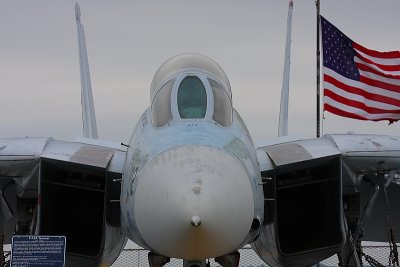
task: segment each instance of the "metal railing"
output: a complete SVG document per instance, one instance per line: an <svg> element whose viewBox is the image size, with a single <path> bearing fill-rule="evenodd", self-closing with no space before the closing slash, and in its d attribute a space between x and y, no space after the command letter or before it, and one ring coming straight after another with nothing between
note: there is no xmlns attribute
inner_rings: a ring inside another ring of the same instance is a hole
<svg viewBox="0 0 400 267"><path fill-rule="evenodd" d="M122 250L120 255L111 267L123 267L127 266L132 267L149 267L147 256L149 251L141 248L135 249L126 249ZM370 256L376 260L384 266L389 266L389 258L390 250L389 246L383 245L376 245L374 246L363 246L364 253ZM241 256L240 263L240 267L268 267L268 265L261 260L253 250L249 246L239 250ZM338 266L338 259L336 255L321 262L320 265L322 267L328 267ZM182 260L176 259L171 259L171 262L164 266L166 267L182 267ZM212 260L210 260L210 267L219 267L221 266ZM363 259L363 266L370 266L367 262ZM7 263L9 259L9 251L5 251L8 257L6 257Z"/></svg>
<svg viewBox="0 0 400 267"><path fill-rule="evenodd" d="M148 251L144 249L124 249L121 253L119 257L116 261L112 266L115 267L123 267L127 266L134 267L149 267L147 256ZM262 261L254 251L249 247L239 250L241 256L240 263L240 267L267 267L268 265ZM389 255L390 251L389 246L363 246L364 253L372 257L378 261L384 266L389 266ZM321 262L319 266L338 266L338 257L335 255ZM171 262L164 266L166 267L182 267L183 261L178 259L171 259ZM221 266L212 260L211 259L210 264L211 267L219 267ZM371 266L364 259L363 261L363 266Z"/></svg>

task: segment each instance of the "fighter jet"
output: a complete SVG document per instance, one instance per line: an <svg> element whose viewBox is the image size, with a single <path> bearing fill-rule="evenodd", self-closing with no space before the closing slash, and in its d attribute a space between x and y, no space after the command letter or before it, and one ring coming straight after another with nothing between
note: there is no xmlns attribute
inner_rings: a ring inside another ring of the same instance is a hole
<svg viewBox="0 0 400 267"><path fill-rule="evenodd" d="M400 138L392 136L362 135L326 135L320 138L303 140L277 139L256 147L243 120L232 105L232 96L229 81L224 71L215 61L202 54L181 54L168 59L156 72L151 84L149 105L134 128L129 144L118 144L98 139L84 34L79 6L75 6L78 34L82 92L83 137L73 142L60 141L49 138L28 138L0 139L0 156L1 200L6 242L14 235L65 235L67 240L66 266L107 266L116 261L128 238L149 251L148 258L150 266L162 267L173 258L183 259L183 266L192 267L209 266L209 259L213 259L224 267L239 267L240 259L239 249L249 244L269 266L309 266L338 253L347 261L357 264L359 259L354 248L362 238L380 241L386 241L386 216L365 217L387 210L388 200L398 202L400 187L396 182L400 172ZM391 210L391 228L399 233L399 211Z"/></svg>

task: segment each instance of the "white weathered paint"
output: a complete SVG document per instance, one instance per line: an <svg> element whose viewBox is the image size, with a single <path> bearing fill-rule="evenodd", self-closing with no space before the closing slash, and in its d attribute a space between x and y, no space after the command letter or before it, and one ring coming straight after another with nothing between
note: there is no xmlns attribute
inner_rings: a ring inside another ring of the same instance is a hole
<svg viewBox="0 0 400 267"><path fill-rule="evenodd" d="M150 161L139 179L134 200L136 222L139 230L146 243L154 250L164 255L187 259L202 259L223 255L237 248L245 239L249 232L254 213L253 191L247 174L241 163L235 158L223 151L203 146L182 146L167 151L154 158ZM193 216L198 216L202 223L195 228L191 223Z"/></svg>

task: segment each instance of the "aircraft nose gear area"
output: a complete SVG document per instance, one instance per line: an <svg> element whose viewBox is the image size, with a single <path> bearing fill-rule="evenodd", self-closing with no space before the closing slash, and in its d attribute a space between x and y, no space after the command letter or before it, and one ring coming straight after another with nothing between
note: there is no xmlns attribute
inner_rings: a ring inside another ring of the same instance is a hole
<svg viewBox="0 0 400 267"><path fill-rule="evenodd" d="M147 165L139 178L134 203L134 212L139 232L147 244L156 252L169 257L192 260L200 260L218 257L229 253L238 249L250 232L254 213L254 207L253 192L246 172L239 160L222 150L205 146L192 145L177 147L162 153L151 160Z"/></svg>
<svg viewBox="0 0 400 267"><path fill-rule="evenodd" d="M236 250L235 252L222 256L215 258L215 261L223 267L238 267L239 265L240 257L240 253ZM148 254L148 258L150 267L162 267L166 264L170 262L170 258L157 254L153 252L149 252ZM209 260L183 260L183 267L210 267L210 263Z"/></svg>

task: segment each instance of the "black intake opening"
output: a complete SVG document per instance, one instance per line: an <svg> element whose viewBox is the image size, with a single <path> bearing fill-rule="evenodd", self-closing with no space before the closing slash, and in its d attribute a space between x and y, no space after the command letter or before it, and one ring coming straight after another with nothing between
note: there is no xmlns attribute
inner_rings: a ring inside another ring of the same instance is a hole
<svg viewBox="0 0 400 267"><path fill-rule="evenodd" d="M328 161L324 164L320 164L306 168L292 170L280 172L276 177L277 185L276 198L279 240L280 248L284 254L290 254L336 246L342 242L342 216L341 211L342 207L340 165L340 158L335 158Z"/></svg>
<svg viewBox="0 0 400 267"><path fill-rule="evenodd" d="M105 184L103 176L99 175L92 171L88 171L87 173L75 172L73 166L60 166L46 162L42 162L41 170L42 172L41 195L40 228L40 235L66 235L67 253L82 255L92 257L96 257L102 253L102 244L104 217Z"/></svg>

